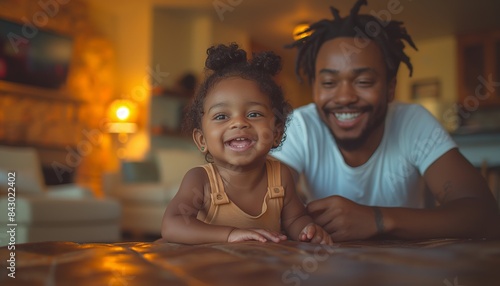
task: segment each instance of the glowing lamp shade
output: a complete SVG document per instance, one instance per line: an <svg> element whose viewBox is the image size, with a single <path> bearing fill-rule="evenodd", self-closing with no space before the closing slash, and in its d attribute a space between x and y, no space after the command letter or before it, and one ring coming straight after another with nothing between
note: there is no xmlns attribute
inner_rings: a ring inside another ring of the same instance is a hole
<svg viewBox="0 0 500 286"><path fill-rule="evenodd" d="M120 99L112 102L112 103L109 109L109 118L114 122L135 122L137 115L137 109L135 103L129 100L124 99Z"/></svg>
<svg viewBox="0 0 500 286"><path fill-rule="evenodd" d="M309 24L303 23L296 25L293 31L293 39L296 41L310 35L311 33L312 32L302 33L301 33L309 28Z"/></svg>
<svg viewBox="0 0 500 286"><path fill-rule="evenodd" d="M110 121L107 124L107 128L109 133L118 133L120 134L133 133L137 132L137 126L136 122L137 116L137 106L133 101L125 99L120 99L112 102L109 108L108 113L108 117Z"/></svg>

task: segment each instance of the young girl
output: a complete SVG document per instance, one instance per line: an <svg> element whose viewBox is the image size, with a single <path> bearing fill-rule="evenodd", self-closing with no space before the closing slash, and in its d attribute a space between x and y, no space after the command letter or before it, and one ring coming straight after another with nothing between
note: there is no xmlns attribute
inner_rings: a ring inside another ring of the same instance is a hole
<svg viewBox="0 0 500 286"><path fill-rule="evenodd" d="M251 61L247 61L246 53L235 44L210 47L207 52L206 69L213 71L202 84L187 114L186 126L192 130L193 140L198 148L205 156L209 164L194 168L187 172L176 195L168 205L164 215L162 226L162 238L170 242L196 244L216 242L233 242L250 240L279 242L288 238L282 232L283 229L292 240L307 241L315 243L332 244L330 236L307 215L304 206L296 195L294 181L288 168L267 156L271 149L280 146L285 137L285 127L291 107L285 100L281 89L272 78L281 69L281 58L271 52L257 54Z"/></svg>

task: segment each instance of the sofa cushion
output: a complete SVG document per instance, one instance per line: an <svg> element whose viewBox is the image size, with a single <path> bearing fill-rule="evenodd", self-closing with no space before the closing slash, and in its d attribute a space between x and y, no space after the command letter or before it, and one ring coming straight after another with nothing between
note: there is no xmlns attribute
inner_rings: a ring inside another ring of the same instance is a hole
<svg viewBox="0 0 500 286"><path fill-rule="evenodd" d="M94 196L91 190L76 184L61 184L59 185L47 186L47 190L44 194L46 197L55 198L76 199L87 198L93 198Z"/></svg>
<svg viewBox="0 0 500 286"><path fill-rule="evenodd" d="M17 194L40 193L45 192L45 184L42 171L42 167L36 149L28 147L18 147L0 146L0 193L7 193L8 173L11 172L15 172L15 188Z"/></svg>
<svg viewBox="0 0 500 286"><path fill-rule="evenodd" d="M30 224L45 223L49 224L66 223L76 224L83 223L94 223L97 221L104 221L119 220L121 213L121 207L118 201L110 199L101 199L91 198L75 199L49 198L42 196L17 196L15 203L15 221L19 224ZM0 197L0 211L3 215L7 213L8 197ZM0 217L0 223L4 224L7 223L8 217L4 215Z"/></svg>
<svg viewBox="0 0 500 286"><path fill-rule="evenodd" d="M76 242L80 243L91 242L116 242L121 240L120 227L120 221L96 221L91 224L71 224L67 223L63 224L47 224L33 225L21 224L16 227L16 244L27 243L53 241ZM5 225L0 225L0 233L6 233L10 228ZM7 245L6 241L0 241L0 246L4 246ZM38 285L34 283L27 281L26 285ZM23 261L34 261L28 259Z"/></svg>
<svg viewBox="0 0 500 286"><path fill-rule="evenodd" d="M113 190L112 196L124 202L131 202L139 204L160 204L165 206L171 200L178 190L179 184L168 185L160 183L131 183L127 184L123 184Z"/></svg>
<svg viewBox="0 0 500 286"><path fill-rule="evenodd" d="M144 162L124 161L121 164L121 170L122 182L127 183L151 182L155 182L159 180L159 174L156 162L142 161Z"/></svg>

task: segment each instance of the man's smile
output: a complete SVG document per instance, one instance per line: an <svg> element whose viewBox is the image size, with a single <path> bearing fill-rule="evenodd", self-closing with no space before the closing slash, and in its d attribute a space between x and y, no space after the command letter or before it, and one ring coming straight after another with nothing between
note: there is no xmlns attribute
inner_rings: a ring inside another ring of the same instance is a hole
<svg viewBox="0 0 500 286"><path fill-rule="evenodd" d="M334 114L337 119L338 120L343 122L350 121L354 120L355 119L361 115L361 112L334 112Z"/></svg>

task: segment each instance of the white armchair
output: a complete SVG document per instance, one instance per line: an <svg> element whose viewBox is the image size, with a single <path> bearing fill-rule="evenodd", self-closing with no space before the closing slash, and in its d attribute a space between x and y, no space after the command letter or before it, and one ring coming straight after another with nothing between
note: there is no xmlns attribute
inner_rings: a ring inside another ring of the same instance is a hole
<svg viewBox="0 0 500 286"><path fill-rule="evenodd" d="M160 236L162 218L167 205L176 193L185 174L189 169L205 163L204 157L197 149L174 149L157 149L152 155L152 161L136 162L122 162L122 169L120 174L106 174L104 186L109 195L118 199L122 204L122 230L137 236L151 235L156 236Z"/></svg>
<svg viewBox="0 0 500 286"><path fill-rule="evenodd" d="M46 186L42 174L42 168L36 149L27 147L14 147L0 146L0 245L6 245L13 239L6 233L10 228L9 224L14 223L15 233L15 243L50 241L99 242L113 242L121 239L119 225L121 213L121 206L117 200L106 198L97 198L88 190L74 184ZM11 177L10 181L15 183L15 190L10 189L8 172L15 172L15 181ZM8 221L14 210L14 221Z"/></svg>

